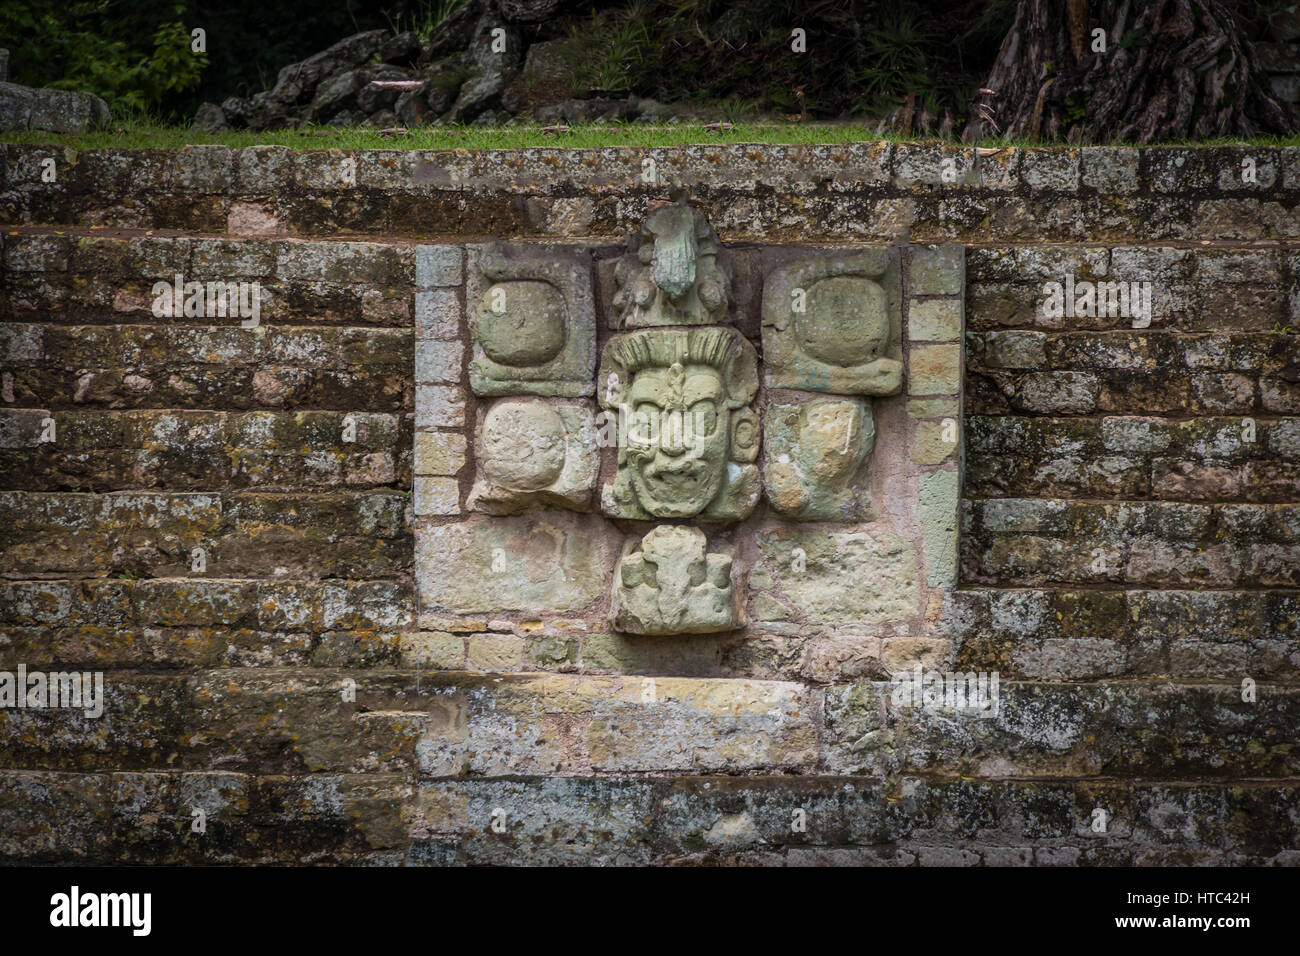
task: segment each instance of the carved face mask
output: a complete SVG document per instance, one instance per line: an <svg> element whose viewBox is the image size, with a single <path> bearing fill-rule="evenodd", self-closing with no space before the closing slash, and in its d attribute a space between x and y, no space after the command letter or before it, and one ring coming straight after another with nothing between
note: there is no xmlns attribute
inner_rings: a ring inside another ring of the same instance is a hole
<svg viewBox="0 0 1300 956"><path fill-rule="evenodd" d="M669 367L644 369L635 375L629 391L626 435L628 459L637 496L647 511L659 517L689 517L697 514L718 494L727 465L729 412L726 402L726 390L720 373L708 365L673 365Z"/></svg>

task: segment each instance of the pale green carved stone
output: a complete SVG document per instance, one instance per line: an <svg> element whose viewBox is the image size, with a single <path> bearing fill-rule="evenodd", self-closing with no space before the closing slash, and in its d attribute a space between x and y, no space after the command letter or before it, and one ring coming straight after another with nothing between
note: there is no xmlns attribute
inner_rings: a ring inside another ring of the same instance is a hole
<svg viewBox="0 0 1300 956"><path fill-rule="evenodd" d="M476 479L468 500L468 508L495 514L516 513L550 505L580 511L589 509L598 471L594 421L590 408L566 404L549 404L539 400L508 399L497 402L480 415L475 437Z"/></svg>
<svg viewBox="0 0 1300 956"><path fill-rule="evenodd" d="M723 327L682 330L647 330L614 337L604 348L599 383L601 404L617 416L618 466L614 481L603 490L602 509L609 515L626 518L692 518L723 521L742 519L754 509L760 490L756 460L759 442L757 417L750 405L757 391L756 355L752 346L735 330Z"/></svg>
<svg viewBox="0 0 1300 956"><path fill-rule="evenodd" d="M705 325L725 322L730 302L731 274L720 243L704 214L682 202L654 210L648 215L640 232L629 240L629 253L620 260L615 269L617 288L613 302L618 327L630 329L674 325Z"/></svg>
<svg viewBox="0 0 1300 956"><path fill-rule="evenodd" d="M955 588L957 578L959 479L957 471L939 471L920 479L918 506L921 528L924 537L927 567L927 582L930 587Z"/></svg>
<svg viewBox="0 0 1300 956"><path fill-rule="evenodd" d="M901 340L901 289L897 249L876 249L865 252L833 254L799 260L771 271L763 287L762 332L767 386L843 394L882 396L899 394L903 383Z"/></svg>
<svg viewBox="0 0 1300 956"><path fill-rule="evenodd" d="M798 520L853 521L870 520L873 516L870 492L871 459L876 432L870 399L829 398L790 404L769 404L764 421L765 491L771 505L786 517Z"/></svg>
<svg viewBox="0 0 1300 956"><path fill-rule="evenodd" d="M652 635L721 632L742 626L743 618L732 581L732 559L728 554L708 553L706 536L698 528L676 525L658 526L640 539L627 541L616 571L613 601L613 628L621 632Z"/></svg>
<svg viewBox="0 0 1300 956"><path fill-rule="evenodd" d="M595 311L591 288L590 253L586 250L551 246L541 250L531 247L493 243L468 246L469 268L465 295L474 342L469 381L475 394L482 396L525 395L572 397L591 395L595 358Z"/></svg>
<svg viewBox="0 0 1300 956"><path fill-rule="evenodd" d="M552 361L562 351L565 341L566 313L564 300L558 289L548 283L533 281L515 281L495 284L487 289L478 306L476 332L477 340L487 358L498 364L514 368L538 366ZM502 305L499 313L493 306L494 301Z"/></svg>
<svg viewBox="0 0 1300 956"><path fill-rule="evenodd" d="M560 512L547 512L534 516L502 517L475 517L458 523L419 526L416 538L416 575L423 613L477 614L512 611L534 614L555 611L577 611L592 605L605 592L608 569L614 561L608 545L609 530L601 519Z"/></svg>
<svg viewBox="0 0 1300 956"><path fill-rule="evenodd" d="M776 593L811 621L830 622L888 623L912 619L920 612L920 567L915 547L892 532L856 531L830 532L809 527L787 526L760 530L755 537L766 570L776 579Z"/></svg>

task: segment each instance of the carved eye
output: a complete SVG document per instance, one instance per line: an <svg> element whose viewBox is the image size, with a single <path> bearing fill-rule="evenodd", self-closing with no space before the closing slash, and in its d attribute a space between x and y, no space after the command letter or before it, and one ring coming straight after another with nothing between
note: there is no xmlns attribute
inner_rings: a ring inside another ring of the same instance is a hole
<svg viewBox="0 0 1300 956"><path fill-rule="evenodd" d="M717 422L717 411L714 403L710 400L701 400L691 406L692 423L696 430L696 434L710 435L714 432Z"/></svg>

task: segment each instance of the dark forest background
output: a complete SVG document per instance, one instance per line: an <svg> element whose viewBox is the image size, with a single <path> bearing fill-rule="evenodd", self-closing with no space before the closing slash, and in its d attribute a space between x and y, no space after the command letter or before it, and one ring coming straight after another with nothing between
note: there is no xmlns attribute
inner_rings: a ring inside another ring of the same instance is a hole
<svg viewBox="0 0 1300 956"><path fill-rule="evenodd" d="M965 112L1015 18L1017 0L813 0L625 0L621 2L560 3L555 17L523 27L530 41L579 37L590 54L582 64L585 83L594 89L628 92L669 103L686 98L740 102L758 112L801 112L814 119L886 113L910 95L919 109ZM427 37L465 0L121 0L0 0L0 46L10 50L10 80L27 85L92 91L105 98L116 115L142 113L167 122L187 123L200 103L251 94L273 86L278 70L359 31L383 27ZM1242 0L1225 3L1248 38L1260 35L1268 17L1286 3ZM808 55L788 57L791 27L808 30ZM206 56L191 55L190 34L196 26L206 31Z"/></svg>

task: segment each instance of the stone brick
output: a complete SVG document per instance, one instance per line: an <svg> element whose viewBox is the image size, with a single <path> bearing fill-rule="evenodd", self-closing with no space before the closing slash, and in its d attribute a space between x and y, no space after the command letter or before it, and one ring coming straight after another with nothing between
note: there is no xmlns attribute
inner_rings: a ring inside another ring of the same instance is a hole
<svg viewBox="0 0 1300 956"><path fill-rule="evenodd" d="M1046 335L1039 332L1008 331L983 333L978 339L984 346L984 352L979 356L982 363L995 368L1026 369L1040 368L1046 364Z"/></svg>
<svg viewBox="0 0 1300 956"><path fill-rule="evenodd" d="M464 467L466 460L467 441L463 434L450 432L417 432L415 436L414 469L416 475L455 475Z"/></svg>
<svg viewBox="0 0 1300 956"><path fill-rule="evenodd" d="M919 612L919 563L915 548L898 536L889 533L831 532L785 527L759 531L756 540L763 559L763 566L777 582L779 594L810 619L828 622L878 622L907 620ZM751 588L758 588L751 575Z"/></svg>
<svg viewBox="0 0 1300 956"><path fill-rule="evenodd" d="M195 192L220 193L229 189L234 180L234 150L224 146L188 146L180 149L176 154L173 187L181 191Z"/></svg>
<svg viewBox="0 0 1300 956"><path fill-rule="evenodd" d="M913 250L909 274L909 291L911 295L960 295L964 292L965 250L961 245L946 245L931 247L917 247Z"/></svg>
<svg viewBox="0 0 1300 956"><path fill-rule="evenodd" d="M454 478L417 476L414 480L414 512L417 516L428 515L452 515L460 512L458 483Z"/></svg>
<svg viewBox="0 0 1300 956"><path fill-rule="evenodd" d="M718 671L720 648L725 638L719 635L692 635L685 644L680 638L598 632L583 636L582 642L582 666L588 673L655 674L670 673L681 676L713 676Z"/></svg>
<svg viewBox="0 0 1300 956"><path fill-rule="evenodd" d="M489 671L517 671L521 669L524 656L524 640L514 635L484 633L471 635L466 639L467 653L467 667L472 670Z"/></svg>
<svg viewBox="0 0 1300 956"><path fill-rule="evenodd" d="M456 524L422 529L416 544L417 577L422 597L433 605L458 613L480 613L494 611L525 611L531 613L577 610L586 607L603 595L608 568L613 566L606 533L597 519L582 519L560 513L536 518L476 518Z"/></svg>
<svg viewBox="0 0 1300 956"><path fill-rule="evenodd" d="M293 152L289 147L264 145L244 148L236 151L235 155L237 171L236 181L240 190L249 195L258 196L275 196L286 190L292 179Z"/></svg>
<svg viewBox="0 0 1300 956"><path fill-rule="evenodd" d="M462 311L456 291L452 289L432 289L416 291L414 300L417 337L421 339L455 339L460 333L462 322Z"/></svg>
<svg viewBox="0 0 1300 956"><path fill-rule="evenodd" d="M422 339L416 342L415 359L416 383L456 383L461 380L464 348L459 341L426 340Z"/></svg>
<svg viewBox="0 0 1300 956"><path fill-rule="evenodd" d="M1017 405L1027 411L1043 414L1086 413L1093 410L1096 404L1100 387L1097 377L1093 374L1066 371L1033 373L1025 376L1018 388L1015 401Z"/></svg>
<svg viewBox="0 0 1300 956"><path fill-rule="evenodd" d="M912 301L909 308L908 326L910 339L925 341L955 341L961 338L962 322L962 304L960 300L950 299L937 299L939 300Z"/></svg>
<svg viewBox="0 0 1300 956"><path fill-rule="evenodd" d="M961 373L961 347L956 345L924 345L912 347L908 353L908 365L907 386L909 395L919 395L952 394L960 391Z"/></svg>
<svg viewBox="0 0 1300 956"><path fill-rule="evenodd" d="M930 587L955 588L957 581L957 544L958 504L960 493L957 471L938 471L921 479L919 490L919 507L921 526L925 541L927 582Z"/></svg>
<svg viewBox="0 0 1300 956"><path fill-rule="evenodd" d="M422 429L444 427L454 428L465 425L465 409L464 398L459 389L453 386L437 385L421 385L416 387L416 427Z"/></svg>
<svg viewBox="0 0 1300 956"><path fill-rule="evenodd" d="M1050 150L1019 151L1020 160L1018 170L1022 183L1031 190L1046 190L1068 192L1076 190L1079 186L1081 161L1079 149L1054 149Z"/></svg>
<svg viewBox="0 0 1300 956"><path fill-rule="evenodd" d="M419 632L402 635L402 656L404 665L409 668L422 667L452 669L462 669L465 665L466 650L464 636L443 632Z"/></svg>
<svg viewBox="0 0 1300 956"><path fill-rule="evenodd" d="M1135 149L1119 147L1114 148L1094 147L1080 150L1082 184L1104 193L1126 194L1136 192L1139 187L1139 171L1141 152Z"/></svg>
<svg viewBox="0 0 1300 956"><path fill-rule="evenodd" d="M463 249L459 246L433 246L421 245L416 248L415 273L416 287L422 289L459 286L464 280L463 261Z"/></svg>
<svg viewBox="0 0 1300 956"><path fill-rule="evenodd" d="M959 445L955 419L947 421L923 421L917 423L913 442L912 461L920 465L932 465L939 464L955 455Z"/></svg>

